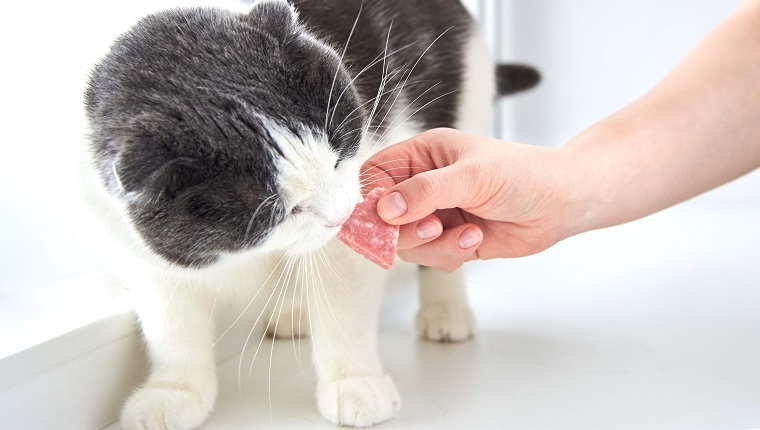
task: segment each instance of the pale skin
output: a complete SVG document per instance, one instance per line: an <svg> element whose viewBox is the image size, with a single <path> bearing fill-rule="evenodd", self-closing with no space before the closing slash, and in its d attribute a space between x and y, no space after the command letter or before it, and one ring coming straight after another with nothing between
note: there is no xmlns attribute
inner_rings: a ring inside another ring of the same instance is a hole
<svg viewBox="0 0 760 430"><path fill-rule="evenodd" d="M591 126L562 147L550 148L511 143L446 129L434 129L381 151L365 163L364 177L388 189L378 204L378 212L387 222L401 226L398 254L402 259L452 272L468 260L526 256L545 250L563 239L588 231L622 224L662 210L732 180L760 167L760 0L747 0L726 20L705 37L660 84L632 104Z"/></svg>

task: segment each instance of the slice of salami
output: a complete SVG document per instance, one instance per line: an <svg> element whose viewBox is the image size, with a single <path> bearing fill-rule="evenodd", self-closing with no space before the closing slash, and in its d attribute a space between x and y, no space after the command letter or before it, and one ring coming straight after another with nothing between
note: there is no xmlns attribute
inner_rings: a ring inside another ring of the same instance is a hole
<svg viewBox="0 0 760 430"><path fill-rule="evenodd" d="M378 187L369 192L363 202L357 205L348 220L342 226L338 238L349 247L374 263L387 270L393 266L396 252L399 234L399 226L388 224L380 218L376 211L377 203L385 189Z"/></svg>

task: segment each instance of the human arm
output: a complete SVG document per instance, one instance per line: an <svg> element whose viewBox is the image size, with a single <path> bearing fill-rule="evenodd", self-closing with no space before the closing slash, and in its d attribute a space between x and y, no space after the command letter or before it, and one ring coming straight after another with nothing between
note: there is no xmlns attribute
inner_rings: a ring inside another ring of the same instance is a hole
<svg viewBox="0 0 760 430"><path fill-rule="evenodd" d="M584 185L576 189L573 220L565 236L635 220L683 201L747 173L760 166L760 1L744 1L735 13L711 32L662 82L634 103L591 127L570 141L564 148L573 161L572 168L584 176L578 183Z"/></svg>
<svg viewBox="0 0 760 430"><path fill-rule="evenodd" d="M388 196L397 190L407 201L407 212L398 217L385 217L390 222L402 225L399 255L404 259L449 270L472 258L514 257L536 253L569 236L634 220L665 208L741 176L760 165L760 0L749 0L705 38L660 84L634 103L586 130L561 148L540 148L494 141L449 130L434 130L383 151L368 161L369 174L387 171ZM473 229L484 232L482 242L466 249L458 245L462 234ZM420 218L438 224L436 234L423 240L417 236L417 229ZM383 202L377 207L383 216Z"/></svg>

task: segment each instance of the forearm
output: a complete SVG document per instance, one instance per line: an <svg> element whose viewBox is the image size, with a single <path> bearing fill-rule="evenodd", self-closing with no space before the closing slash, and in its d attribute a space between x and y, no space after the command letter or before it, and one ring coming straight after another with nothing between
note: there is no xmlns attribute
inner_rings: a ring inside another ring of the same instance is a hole
<svg viewBox="0 0 760 430"><path fill-rule="evenodd" d="M747 1L736 13L712 32L655 88L636 102L583 132L562 148L571 161L570 188L575 224L567 226L564 236L623 223L642 217L680 202L745 174L760 166L760 1Z"/></svg>

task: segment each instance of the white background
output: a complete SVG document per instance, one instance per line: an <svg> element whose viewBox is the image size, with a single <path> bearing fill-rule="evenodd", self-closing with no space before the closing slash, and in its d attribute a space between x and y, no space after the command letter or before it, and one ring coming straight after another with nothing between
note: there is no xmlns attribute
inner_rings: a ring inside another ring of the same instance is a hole
<svg viewBox="0 0 760 430"><path fill-rule="evenodd" d="M757 319L760 222L760 176L757 172L672 210L626 226L574 238L541 255L527 259L472 265L473 302L481 324L480 340L444 352L435 345L414 343L409 320L414 307L408 290L384 312L383 358L396 376L407 403L401 417L387 428L438 428L476 423L478 428L575 428L647 428L760 428L760 387ZM4 5L0 38L1 132L0 157L0 343L25 335L29 323L59 325L50 314L77 316L89 304L66 299L67 287L46 288L102 267L103 259L87 244L91 223L79 194L78 164L85 126L81 96L90 69L115 37L142 15L160 8L195 3L169 0L116 2L74 0L66 2L14 2ZM534 64L545 78L537 89L501 102L500 137L516 142L558 146L586 127L635 99L662 78L695 43L735 8L739 1L680 0L660 1L547 0L466 1L473 10L483 11L483 18L501 58ZM309 386L298 380L304 410L282 405L278 411L291 418L302 413L317 423ZM224 413L212 417L208 428L225 428ZM218 410L230 410L239 399L231 394ZM46 307L65 304L64 308L52 312Z"/></svg>

